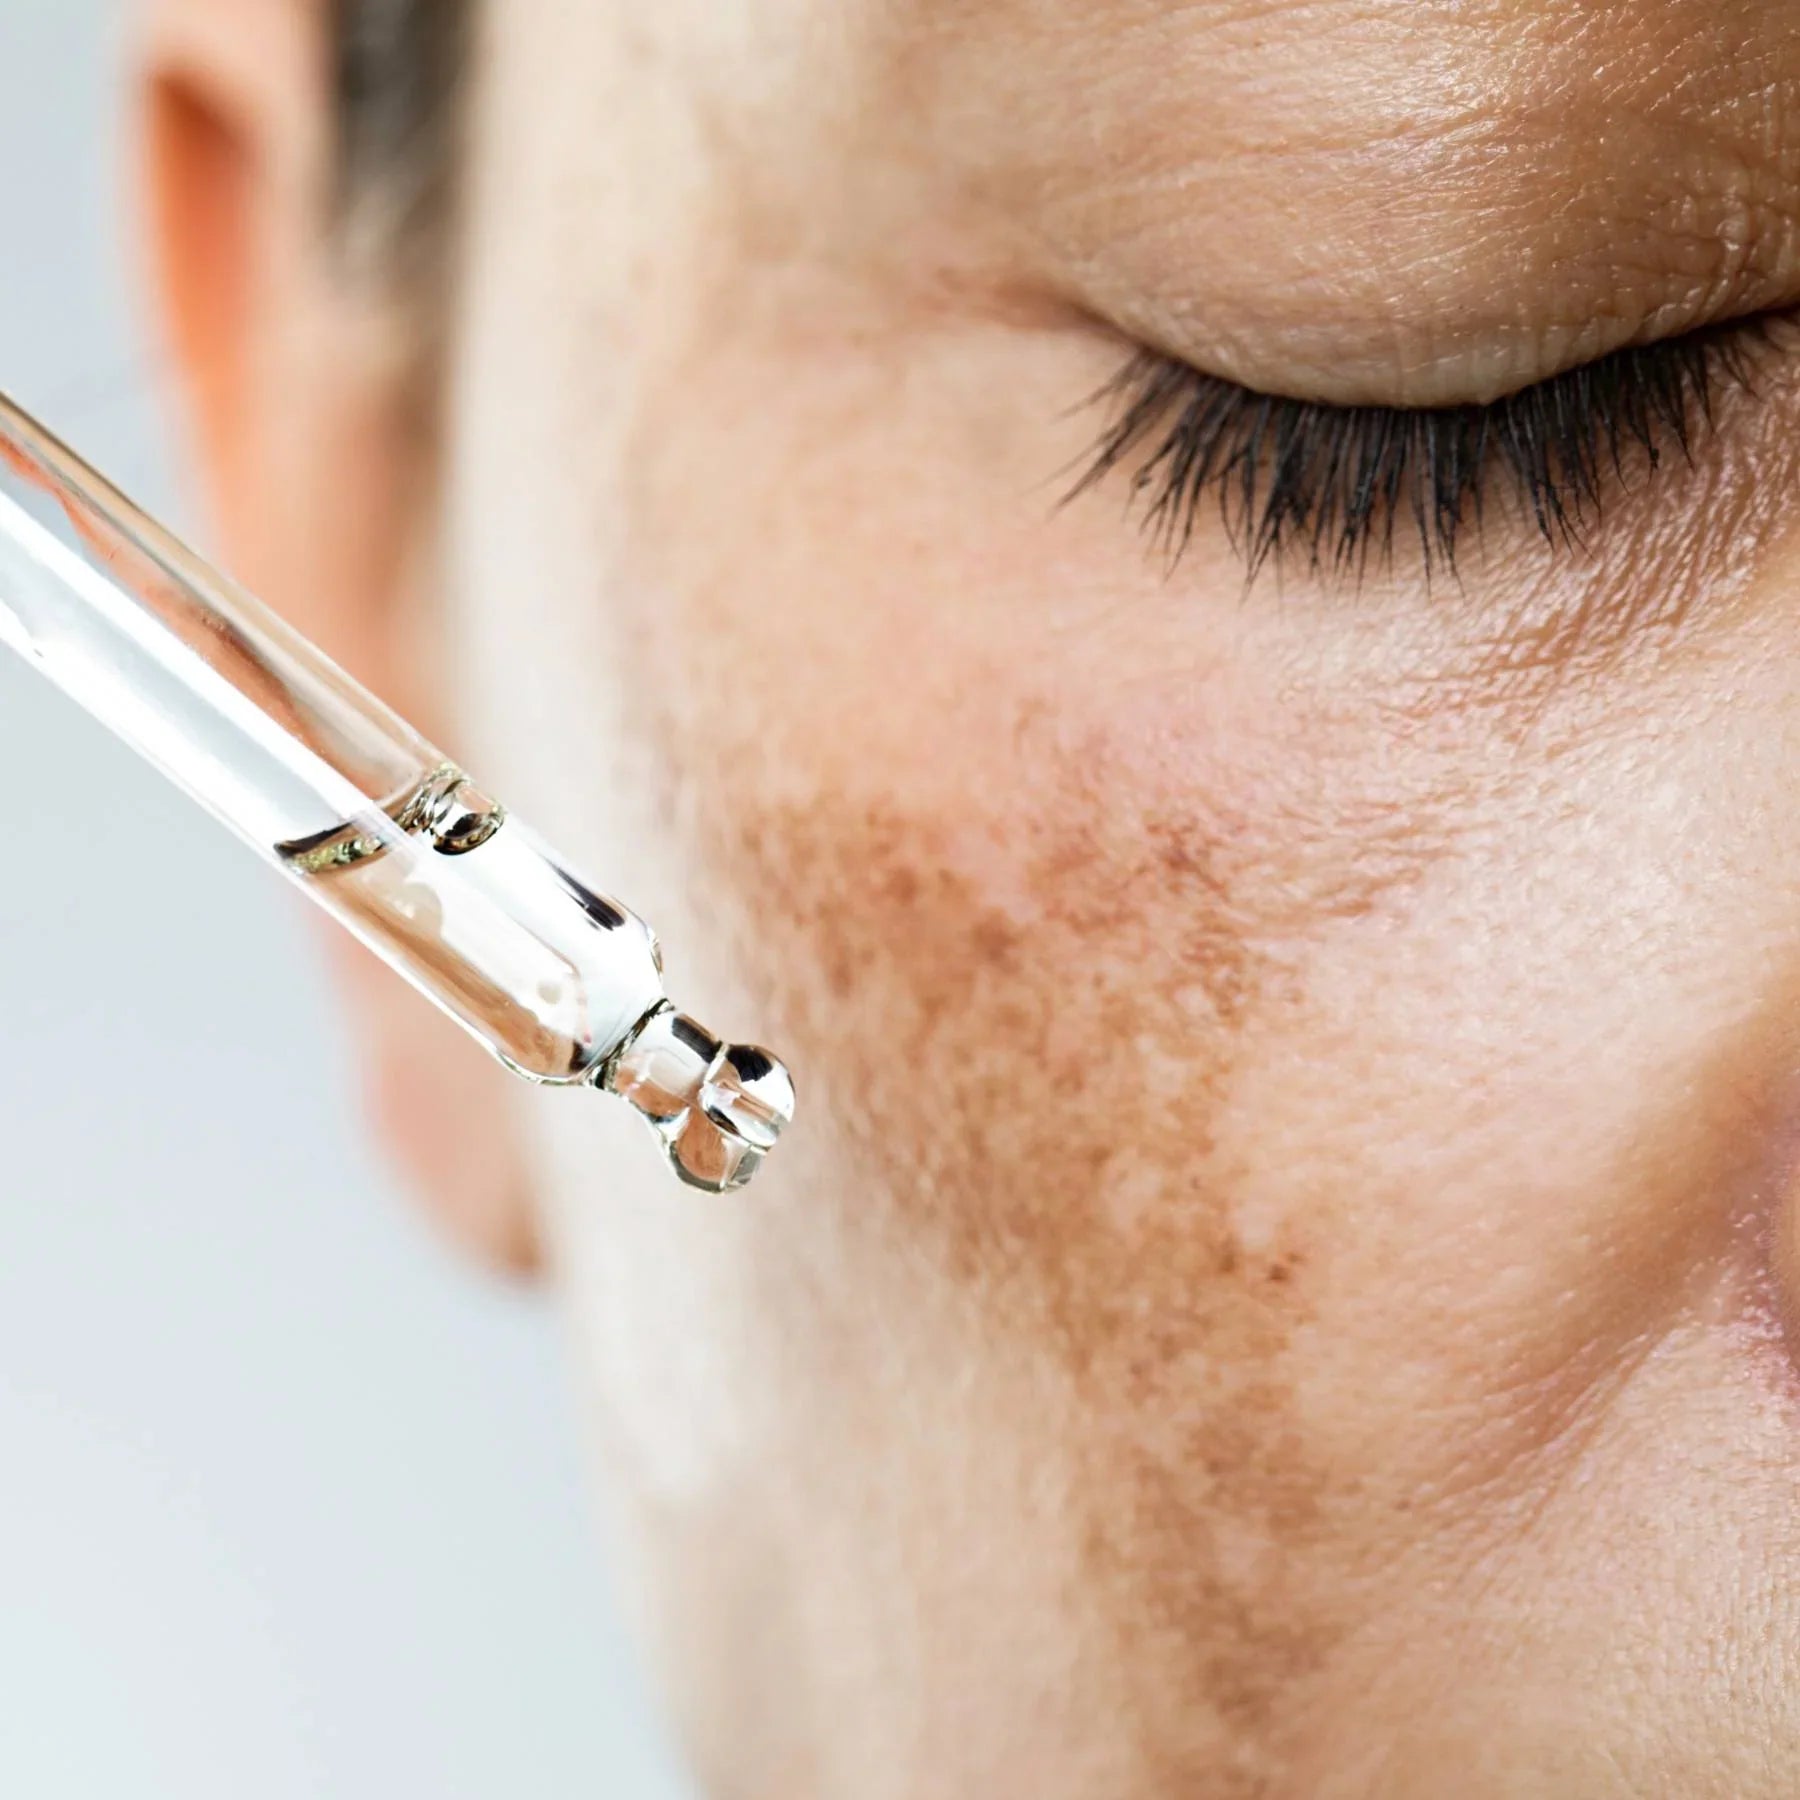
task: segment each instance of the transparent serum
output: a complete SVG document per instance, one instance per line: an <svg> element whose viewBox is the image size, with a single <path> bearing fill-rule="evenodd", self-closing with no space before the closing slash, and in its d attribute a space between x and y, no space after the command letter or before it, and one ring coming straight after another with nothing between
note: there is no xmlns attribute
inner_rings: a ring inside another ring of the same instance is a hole
<svg viewBox="0 0 1800 1800"><path fill-rule="evenodd" d="M0 395L0 639L166 774L525 1079L550 1086L591 1086L621 1096L647 1120L683 1181L719 1193L745 1184L793 1117L793 1085L782 1063L761 1049L720 1042L666 999L658 940L644 921L579 878L521 822L290 627L196 556L4 397Z"/></svg>

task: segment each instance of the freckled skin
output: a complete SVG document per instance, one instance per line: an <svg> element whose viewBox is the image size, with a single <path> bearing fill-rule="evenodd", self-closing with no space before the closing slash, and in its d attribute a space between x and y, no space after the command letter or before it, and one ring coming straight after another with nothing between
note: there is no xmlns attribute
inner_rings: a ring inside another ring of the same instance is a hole
<svg viewBox="0 0 1800 1800"><path fill-rule="evenodd" d="M1208 516L1172 573L1131 533L1122 483L1058 507L1132 328L1270 386L1465 399L1693 311L1791 300L1800 45L1781 9L1738 5L1203 4L678 0L653 8L514 0L490 10L472 100L432 535L462 758L658 926L683 1004L793 1062L801 1115L754 1189L723 1207L673 1195L656 1152L616 1109L518 1101L552 1262L574 1328L620 1568L707 1791L790 1800L1786 1796L1800 1786L1800 1466L1792 1324L1800 560L1790 529L1800 394L1779 346L1687 461L1635 468L1586 544L1549 550L1498 496L1454 572L1426 577L1404 543L1353 592L1290 566L1254 586ZM331 593L306 542L281 562L299 595Z"/></svg>

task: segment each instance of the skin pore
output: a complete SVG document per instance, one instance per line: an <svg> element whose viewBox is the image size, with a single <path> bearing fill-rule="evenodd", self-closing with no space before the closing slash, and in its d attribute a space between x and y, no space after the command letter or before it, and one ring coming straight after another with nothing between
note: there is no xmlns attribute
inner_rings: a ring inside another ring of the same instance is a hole
<svg viewBox="0 0 1800 1800"><path fill-rule="evenodd" d="M1446 575L1401 532L1356 582L1280 561L1254 581L1208 509L1172 570L1132 523L1129 471L1058 507L1105 419L1082 405L1141 343L1267 392L1392 406L1487 400L1620 345L1800 302L1800 28L1775 0L1189 0L706 0L487 7L469 58L460 192L435 323L348 269L332 244L324 8L303 0L162 0L150 9L147 119L155 237L224 538L235 567L656 922L684 999L792 1058L802 1113L778 1160L739 1203L684 1200L623 1110L513 1093L366 969L351 974L386 1118L461 1233L520 1263L540 1238L580 1356L609 1529L679 1730L707 1790L725 1796L1786 1795L1800 1760L1800 1391L1789 1346L1800 867L1790 788L1800 736L1800 550L1788 525L1800 397L1780 329L1684 456L1626 463L1577 543L1546 542L1500 487Z"/></svg>

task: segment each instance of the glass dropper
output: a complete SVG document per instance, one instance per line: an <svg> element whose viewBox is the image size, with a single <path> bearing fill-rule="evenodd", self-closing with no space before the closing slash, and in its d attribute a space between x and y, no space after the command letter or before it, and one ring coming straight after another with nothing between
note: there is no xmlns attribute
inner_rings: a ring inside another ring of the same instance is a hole
<svg viewBox="0 0 1800 1800"><path fill-rule="evenodd" d="M625 1098L650 1122L676 1171L689 1184L718 1193L746 1183L793 1114L793 1087L784 1066L760 1048L722 1043L667 1001L657 938L641 918L595 890L421 736L279 618L175 538L6 397L0 394L0 639L176 783L520 1075L541 1085L597 1087Z"/></svg>

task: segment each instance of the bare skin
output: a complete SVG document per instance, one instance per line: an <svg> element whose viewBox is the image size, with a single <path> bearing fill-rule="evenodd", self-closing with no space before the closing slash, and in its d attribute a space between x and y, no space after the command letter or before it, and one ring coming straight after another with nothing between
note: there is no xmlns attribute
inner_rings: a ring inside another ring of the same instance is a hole
<svg viewBox="0 0 1800 1800"><path fill-rule="evenodd" d="M1078 406L1141 340L1271 392L1399 404L1491 398L1613 346L1800 300L1800 28L1779 4L978 0L492 6L477 61L463 219L424 424L408 315L345 279L318 230L327 135L311 0L165 0L150 9L148 113L156 239L226 539L241 570L654 919L694 1009L791 1057L804 1109L779 1161L740 1205L683 1202L631 1120L504 1089L371 970L351 974L388 1122L461 1235L516 1264L543 1247L582 1356L611 1529L694 1765L721 1796L1789 1795L1800 1775L1800 1394L1789 1344L1800 875L1796 382L1781 351L1694 453L1617 494L1585 546L1548 547L1501 501L1450 583L1401 546L1357 588L1244 564L1209 524L1170 574L1123 520L1123 486L1054 505L1099 421ZM476 1156L444 1157L444 1107L488 1122Z"/></svg>

